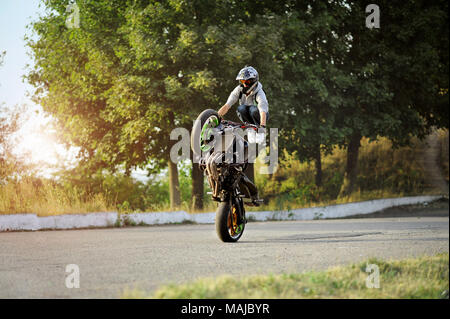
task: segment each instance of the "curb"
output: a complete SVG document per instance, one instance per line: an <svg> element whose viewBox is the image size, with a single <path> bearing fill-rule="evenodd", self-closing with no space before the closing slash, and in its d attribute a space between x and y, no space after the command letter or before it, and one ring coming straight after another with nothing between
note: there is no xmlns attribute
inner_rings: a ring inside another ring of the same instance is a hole
<svg viewBox="0 0 450 319"><path fill-rule="evenodd" d="M130 225L149 225L179 223L183 223L188 222L202 224L213 224L215 221L215 212L205 213L190 214L184 211L178 211L176 212L158 212L119 214L116 212L106 212L82 214L74 214L40 217L35 214L20 214L0 215L0 232L5 231L29 231L59 229L70 229L108 227ZM398 206L418 204L429 202L442 198L442 196L418 196L414 197L393 198L365 201L361 202L282 211L272 211L248 212L247 216L250 221L289 220L311 220L348 217L355 215L368 214L380 211L387 208Z"/></svg>
<svg viewBox="0 0 450 319"><path fill-rule="evenodd" d="M118 212L100 212L102 213L74 214L39 217L35 214L20 214L0 215L0 231L29 231L53 229L71 229L95 227L112 227L117 223L118 217Z"/></svg>

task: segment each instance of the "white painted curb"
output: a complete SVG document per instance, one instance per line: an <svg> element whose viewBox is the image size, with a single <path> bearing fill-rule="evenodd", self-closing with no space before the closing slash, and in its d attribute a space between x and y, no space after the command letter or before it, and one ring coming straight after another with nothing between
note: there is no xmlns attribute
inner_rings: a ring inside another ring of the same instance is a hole
<svg viewBox="0 0 450 319"><path fill-rule="evenodd" d="M120 216L123 224L126 219L128 222L132 222L136 224L140 224L141 223L150 225L155 224L182 223L182 222L191 220L190 214L184 211L178 211L174 212L169 212L147 213L135 213L123 214Z"/></svg>
<svg viewBox="0 0 450 319"><path fill-rule="evenodd" d="M115 225L140 224L146 225L191 222L202 224L212 224L215 220L215 212L207 213L190 214L184 211L178 211L176 212L138 213L122 214L120 215L116 212L111 212L80 214L72 214L43 217L39 217L35 214L22 214L0 215L0 231L57 229L70 229L96 227L111 227ZM391 198L344 204L310 208L298 209L287 211L272 211L248 212L247 216L249 220L256 221L279 220L309 220L346 217L356 215L373 213L391 207L429 202L442 198L442 196L419 196L415 197Z"/></svg>
<svg viewBox="0 0 450 319"><path fill-rule="evenodd" d="M420 196L416 197L391 198L352 203L310 208L296 209L289 211L278 211L250 212L245 215L256 221L279 220L308 220L334 218L339 218L357 215L374 213L387 208L406 205L410 205L428 202L442 198L442 196Z"/></svg>
<svg viewBox="0 0 450 319"><path fill-rule="evenodd" d="M0 231L23 230L63 229L98 227L108 227L113 226L117 222L118 216L117 212L104 212L102 213L73 214L39 217L35 214L22 214L0 215Z"/></svg>

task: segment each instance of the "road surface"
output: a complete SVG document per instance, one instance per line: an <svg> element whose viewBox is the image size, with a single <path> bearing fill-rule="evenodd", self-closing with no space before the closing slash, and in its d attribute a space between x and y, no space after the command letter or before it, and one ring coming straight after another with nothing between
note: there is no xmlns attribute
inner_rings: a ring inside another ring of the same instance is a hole
<svg viewBox="0 0 450 319"><path fill-rule="evenodd" d="M200 277L213 277L223 274L234 274L238 275L301 272L311 270L323 270L331 266L343 265L364 260L369 257L392 258L401 258L435 254L449 251L448 201L446 209L432 213L423 210L421 214L412 213L404 217L400 214L387 215L383 218L371 218L301 221L258 222L248 223L244 235L237 244L220 243L216 235L214 225L176 225L122 228L0 233L0 298L119 298L125 290L137 288L150 293L162 284L187 282ZM66 288L66 282L73 285L74 270L65 268L74 263L79 269L79 288Z"/></svg>

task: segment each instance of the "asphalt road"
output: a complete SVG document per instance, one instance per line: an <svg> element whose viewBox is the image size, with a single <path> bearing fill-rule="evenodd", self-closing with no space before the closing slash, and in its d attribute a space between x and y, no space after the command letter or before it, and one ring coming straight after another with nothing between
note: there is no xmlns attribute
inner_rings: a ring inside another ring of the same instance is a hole
<svg viewBox="0 0 450 319"><path fill-rule="evenodd" d="M369 257L400 258L449 252L449 222L448 209L438 214L425 214L400 217L249 223L241 240L236 244L226 244L219 241L216 235L214 225L180 225L59 231L18 232L0 233L0 298L119 298L124 290L136 288L151 292L162 284L186 282L201 277L213 277L223 274L233 274L237 275L300 272L311 270L321 270L332 266L361 261ZM66 278L75 274L72 270L65 272L68 264L77 264L80 275L79 288L66 288Z"/></svg>

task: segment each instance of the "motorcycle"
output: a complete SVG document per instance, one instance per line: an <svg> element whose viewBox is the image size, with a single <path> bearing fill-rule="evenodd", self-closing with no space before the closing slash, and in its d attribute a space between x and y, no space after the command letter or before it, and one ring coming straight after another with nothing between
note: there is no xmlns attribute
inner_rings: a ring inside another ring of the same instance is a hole
<svg viewBox="0 0 450 319"><path fill-rule="evenodd" d="M200 114L194 123L191 136L191 147L195 156L199 159L199 167L206 174L213 200L220 203L216 211L215 225L218 237L224 242L236 242L241 238L247 222L244 204L252 206L259 205L261 199L244 202L244 199L251 199L253 194L257 193L256 187L244 173L249 161L249 143L241 133L245 130L257 132L258 126L246 123L238 123L222 119L215 110L207 109Z"/></svg>

